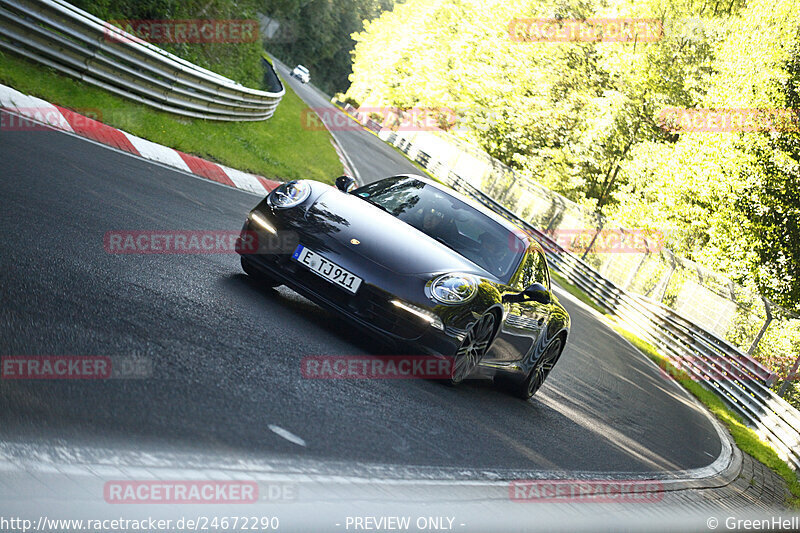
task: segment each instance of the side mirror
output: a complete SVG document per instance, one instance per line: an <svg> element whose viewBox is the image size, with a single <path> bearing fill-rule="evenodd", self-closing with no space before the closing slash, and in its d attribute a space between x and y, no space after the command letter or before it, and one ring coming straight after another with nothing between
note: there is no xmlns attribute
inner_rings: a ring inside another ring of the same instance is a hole
<svg viewBox="0 0 800 533"><path fill-rule="evenodd" d="M539 283L534 283L523 291L523 295L535 302L543 304L549 304L551 301L551 294L546 287Z"/></svg>
<svg viewBox="0 0 800 533"><path fill-rule="evenodd" d="M335 180L335 184L336 188L343 192L348 193L353 190L356 186L356 182L351 176L342 175Z"/></svg>

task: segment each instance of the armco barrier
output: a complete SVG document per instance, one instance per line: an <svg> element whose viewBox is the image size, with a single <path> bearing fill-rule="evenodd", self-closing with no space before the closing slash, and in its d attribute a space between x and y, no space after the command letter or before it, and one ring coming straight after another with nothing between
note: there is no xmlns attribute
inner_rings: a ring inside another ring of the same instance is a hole
<svg viewBox="0 0 800 533"><path fill-rule="evenodd" d="M0 0L0 49L9 51L116 94L164 111L188 117L226 121L257 121L271 118L284 93L283 86L276 92L267 92L245 87L229 79L195 65L131 35L61 0Z"/></svg>
<svg viewBox="0 0 800 533"><path fill-rule="evenodd" d="M800 413L769 388L777 377L765 367L726 341L685 319L669 308L625 291L600 275L597 271L579 257L567 251L545 233L531 225L452 171L444 172L443 163L430 158L425 167L446 180L452 187L469 196L528 231L542 243L551 266L584 291L597 304L621 321L633 332L654 345L691 379L717 395L765 440L769 442L783 459L796 470L800 470ZM387 141L408 153L416 151L408 140L393 132L388 134Z"/></svg>
<svg viewBox="0 0 800 533"><path fill-rule="evenodd" d="M653 344L677 366L685 371L689 378L717 394L752 427L778 451L779 455L796 469L800 469L800 413L767 387L775 380L775 376L760 364L725 341L680 317L673 311L659 305L649 303L624 291L606 279L580 258L568 252L542 232L515 215L452 172L448 176L451 185L534 234L544 247L551 265L590 296L595 302L625 323L632 331Z"/></svg>

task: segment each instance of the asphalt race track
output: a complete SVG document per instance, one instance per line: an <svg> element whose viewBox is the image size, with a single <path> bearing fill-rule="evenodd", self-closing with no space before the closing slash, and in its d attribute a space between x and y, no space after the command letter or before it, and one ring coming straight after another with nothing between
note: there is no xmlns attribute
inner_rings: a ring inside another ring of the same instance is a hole
<svg viewBox="0 0 800 533"><path fill-rule="evenodd" d="M418 169L402 154L387 145L375 135L366 131L359 125L340 111L319 91L310 85L305 85L289 75L289 69L277 60L274 63L276 70L282 78L311 108L319 114L322 121L326 123L354 165L360 179L359 184L365 184L392 175L407 173L419 173Z"/></svg>
<svg viewBox="0 0 800 533"><path fill-rule="evenodd" d="M444 472L471 471L477 476L510 470L541 470L626 474L671 472L708 466L722 453L720 439L708 417L680 388L582 306L562 296L574 322L564 356L541 391L528 403L508 396L479 379L456 388L425 380L314 380L301 378L300 361L303 356L385 354L389 351L344 321L285 288L261 288L241 272L237 255L120 255L105 252L103 235L110 230L238 230L246 213L260 198L127 155L66 134L37 131L1 131L0 136L0 194L3 198L0 285L2 293L0 355L136 355L152 361L152 376L144 379L78 380L0 380L0 440L15 443L59 443L136 449L197 450L210 453L430 468ZM369 133L351 131L337 135L366 182L383 175L414 170L408 162ZM302 439L301 443L283 437L269 428L277 426ZM308 99L311 87L297 90Z"/></svg>

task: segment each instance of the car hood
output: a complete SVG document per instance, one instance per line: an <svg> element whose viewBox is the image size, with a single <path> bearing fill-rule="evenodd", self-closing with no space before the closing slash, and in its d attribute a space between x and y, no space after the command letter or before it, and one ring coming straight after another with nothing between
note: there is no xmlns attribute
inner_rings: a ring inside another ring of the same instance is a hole
<svg viewBox="0 0 800 533"><path fill-rule="evenodd" d="M414 274L448 272L462 272L493 278L488 272L451 249L408 224L377 207L355 196L331 189L322 194L305 213L306 231L317 237L320 243L333 241L341 251L347 250L398 274Z"/></svg>

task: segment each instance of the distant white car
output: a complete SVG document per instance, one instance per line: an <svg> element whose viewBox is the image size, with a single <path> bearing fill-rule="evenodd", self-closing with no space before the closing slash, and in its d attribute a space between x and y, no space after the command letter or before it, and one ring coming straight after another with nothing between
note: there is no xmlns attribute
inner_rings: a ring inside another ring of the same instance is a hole
<svg viewBox="0 0 800 533"><path fill-rule="evenodd" d="M303 83L308 83L310 80L310 74L308 70L305 66L301 65L297 65L291 72L291 76L295 77Z"/></svg>

